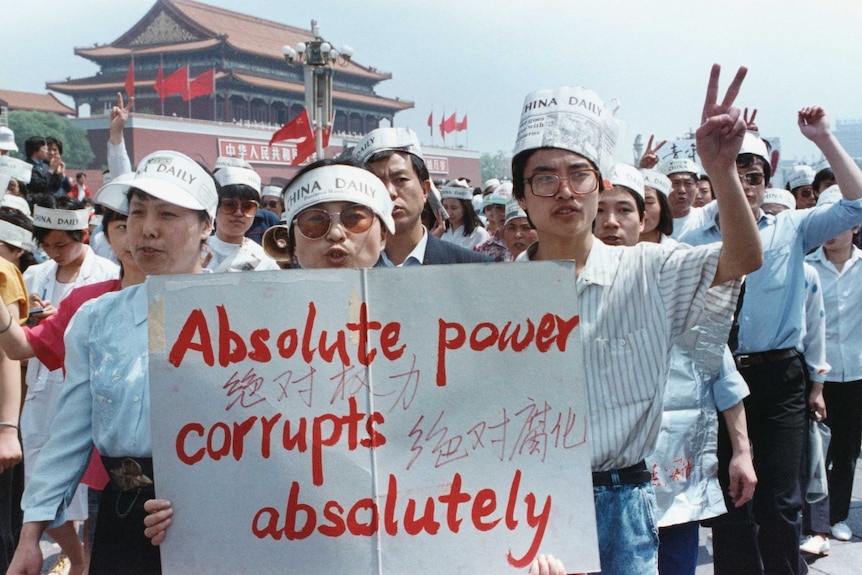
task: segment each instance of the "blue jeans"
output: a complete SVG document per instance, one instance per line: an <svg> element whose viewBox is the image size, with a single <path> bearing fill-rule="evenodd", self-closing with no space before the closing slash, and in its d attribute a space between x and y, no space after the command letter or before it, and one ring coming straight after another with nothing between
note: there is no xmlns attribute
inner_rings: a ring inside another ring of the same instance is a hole
<svg viewBox="0 0 862 575"><path fill-rule="evenodd" d="M652 487L649 483L634 485L621 485L593 487L602 575L652 575L657 573L658 533L655 496Z"/></svg>
<svg viewBox="0 0 862 575"><path fill-rule="evenodd" d="M694 575L697 567L699 526L697 521L696 521L659 528L659 575Z"/></svg>

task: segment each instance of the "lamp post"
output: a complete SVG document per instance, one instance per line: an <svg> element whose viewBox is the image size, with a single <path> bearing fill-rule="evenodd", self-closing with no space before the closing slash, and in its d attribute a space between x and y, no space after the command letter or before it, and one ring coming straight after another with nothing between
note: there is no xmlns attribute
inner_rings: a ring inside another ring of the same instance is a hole
<svg viewBox="0 0 862 575"><path fill-rule="evenodd" d="M290 64L302 64L304 73L305 103L315 136L316 156L318 160L323 159L323 131L331 126L332 112L332 82L335 64L345 68L350 62L353 52L350 47L344 46L338 51L330 43L322 39L317 21L311 20L311 30L314 40L307 42L298 42L295 48L288 45L283 46L282 50L285 60Z"/></svg>

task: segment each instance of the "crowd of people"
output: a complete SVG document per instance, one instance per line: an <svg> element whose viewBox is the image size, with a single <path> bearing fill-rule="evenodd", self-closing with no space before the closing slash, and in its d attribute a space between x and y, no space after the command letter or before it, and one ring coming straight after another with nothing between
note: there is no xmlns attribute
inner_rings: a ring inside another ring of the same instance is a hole
<svg viewBox="0 0 862 575"><path fill-rule="evenodd" d="M432 182L416 134L406 128L378 128L339 158L319 160L300 170L283 188L264 185L252 166L239 158L221 158L206 168L178 151L159 150L139 160L134 172L122 136L131 105L119 99L110 116L109 180L92 195L84 179L66 179L61 142L53 138L27 138L26 161L0 155L0 189L6 190L0 215L0 281L6 315L0 315L0 562L12 574L37 574L44 563L39 542L46 531L63 549L59 573L160 573L159 546L177 520L170 502L155 497L147 366L146 276L290 269L397 267L416 265L574 260L586 388L594 502L602 573L694 574L700 524L712 526L716 574L806 573L802 553L828 554L830 537L849 541L847 518L853 474L862 439L862 361L858 232L862 219L862 172L834 138L824 109L814 106L799 109L798 128L822 153L829 168L795 167L785 190L768 187L775 168L751 118L734 105L747 70L741 68L720 98L718 65L710 75L697 141L697 157L662 160L652 137L638 166L614 162L620 121L595 92L582 88L543 89L526 95L515 145L511 181L489 180L475 190L466 179ZM826 421L834 439L826 453L829 497L804 506L807 476L803 469L809 420ZM530 573L566 573L560 561L544 554L530 566ZM19 364L28 361L24 388ZM88 526L79 540L76 521Z"/></svg>

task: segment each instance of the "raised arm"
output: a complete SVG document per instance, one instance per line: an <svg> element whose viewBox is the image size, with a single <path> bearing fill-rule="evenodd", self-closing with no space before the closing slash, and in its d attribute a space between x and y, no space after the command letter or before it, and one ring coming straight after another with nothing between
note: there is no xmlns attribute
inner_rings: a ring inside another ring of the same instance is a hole
<svg viewBox="0 0 862 575"><path fill-rule="evenodd" d="M835 175L835 179L845 199L852 200L862 198L862 171L845 150L831 131L828 117L824 109L818 106L808 106L798 111L798 125L803 135L814 143L819 148Z"/></svg>
<svg viewBox="0 0 862 575"><path fill-rule="evenodd" d="M124 142L123 132L135 98L130 98L128 102L124 105L122 94L117 93L118 100L116 105L112 107L109 123L109 133L108 152L107 156L110 174L113 179L122 174L131 172L131 165Z"/></svg>
<svg viewBox="0 0 862 575"><path fill-rule="evenodd" d="M720 284L756 270L762 265L763 257L760 238L754 218L737 175L736 161L746 129L746 125L739 109L733 105L747 71L744 67L740 67L721 104L717 102L720 66L716 64L712 68L702 116L702 124L696 132L697 148L702 164L712 181L718 205L723 245L713 285Z"/></svg>

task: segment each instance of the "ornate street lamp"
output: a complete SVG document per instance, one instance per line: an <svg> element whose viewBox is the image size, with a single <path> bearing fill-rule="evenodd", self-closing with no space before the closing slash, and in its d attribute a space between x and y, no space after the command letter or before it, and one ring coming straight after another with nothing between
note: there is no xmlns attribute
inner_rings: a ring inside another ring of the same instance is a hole
<svg viewBox="0 0 862 575"><path fill-rule="evenodd" d="M317 21L311 20L311 30L315 39L309 42L298 42L295 48L288 45L283 46L282 51L288 64L301 63L304 69L305 103L315 136L316 154L318 160L323 158L323 130L331 126L332 112L332 81L335 65L347 67L354 52L350 47L344 46L338 51L331 44L321 38Z"/></svg>

